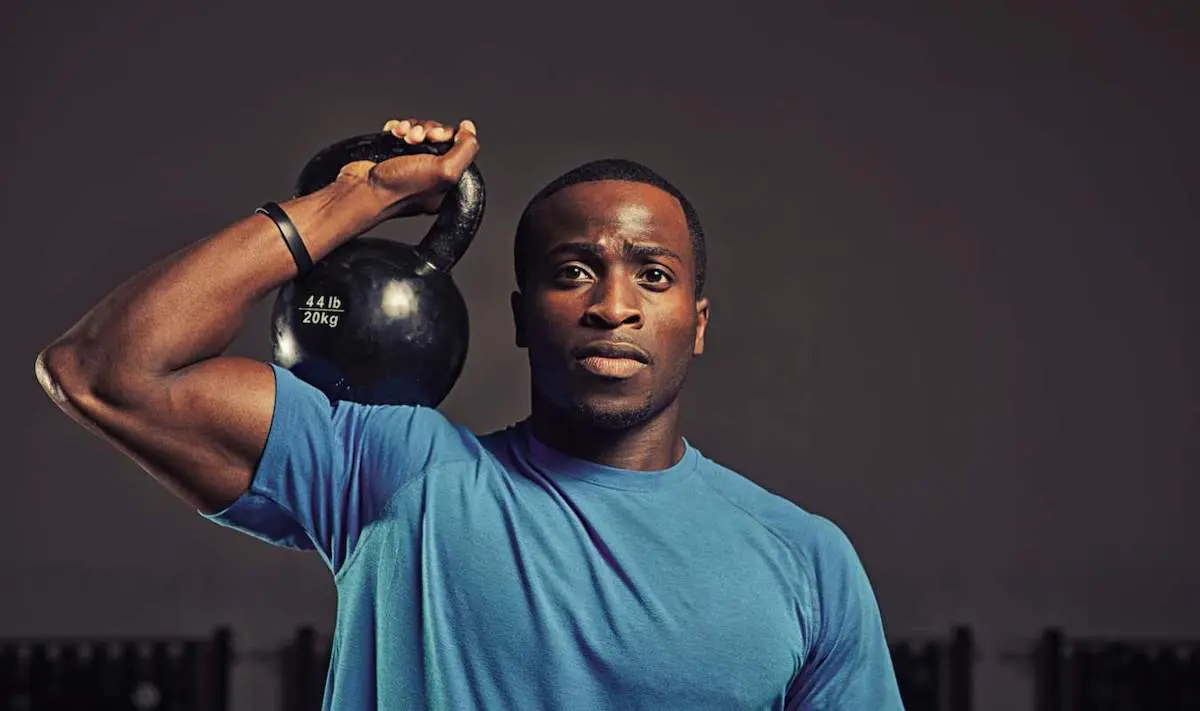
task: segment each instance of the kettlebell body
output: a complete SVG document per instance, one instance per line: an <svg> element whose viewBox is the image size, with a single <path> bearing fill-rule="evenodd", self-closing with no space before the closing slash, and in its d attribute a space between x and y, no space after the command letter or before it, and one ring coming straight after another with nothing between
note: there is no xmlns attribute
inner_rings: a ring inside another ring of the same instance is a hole
<svg viewBox="0 0 1200 711"><path fill-rule="evenodd" d="M436 407L452 389L464 366L469 344L469 322L466 304L449 271L467 249L481 222L484 205L483 179L472 164L456 188L448 193L429 233L415 246L388 239L360 236L331 251L307 272L279 288L272 311L273 360L336 401L343 400L372 405L397 404ZM297 183L297 195L308 194L333 181L342 165L355 160L381 161L401 154L444 152L446 145L408 144L390 134L373 134L344 140L321 151L306 166Z"/></svg>
<svg viewBox="0 0 1200 711"><path fill-rule="evenodd" d="M445 398L461 374L469 344L469 324L467 306L449 273L431 266L415 247L391 240L362 237L338 248L317 263L305 278L282 286L272 312L274 360L333 399L369 404L406 404L436 406Z"/></svg>

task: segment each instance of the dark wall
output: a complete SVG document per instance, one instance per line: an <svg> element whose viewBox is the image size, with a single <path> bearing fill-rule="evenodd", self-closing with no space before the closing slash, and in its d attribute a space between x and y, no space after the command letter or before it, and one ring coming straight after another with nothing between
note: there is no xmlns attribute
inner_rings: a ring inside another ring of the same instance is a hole
<svg viewBox="0 0 1200 711"><path fill-rule="evenodd" d="M981 635L980 709L1026 709L1028 674L996 653L1050 623L1089 633L1200 634L1197 499L1197 255L1198 26L1196 9L988 10L892 9L841 11L734 4L623 3L469 7L453 4L138 3L6 4L0 13L2 224L8 259L4 384L7 462L0 515L0 632L11 634L202 632L219 623L234 624L241 644L263 649L282 642L297 624L331 624L334 589L317 558L276 550L205 523L116 452L72 423L47 400L32 376L34 355L126 276L286 193L312 151L340 137L378 129L390 117L473 118L479 125L490 203L482 233L456 272L472 311L473 345L465 372L443 411L480 431L501 427L526 413L528 381L523 353L513 346L508 307L511 233L525 200L552 176L591 158L622 155L652 165L690 195L710 235L711 338L689 384L687 433L706 453L799 504L837 520L854 539L874 580L890 632L898 637L970 623ZM268 708L273 691L270 665L247 662L235 674L239 708ZM269 357L264 301L233 350ZM411 240L426 227L419 221L379 231Z"/></svg>

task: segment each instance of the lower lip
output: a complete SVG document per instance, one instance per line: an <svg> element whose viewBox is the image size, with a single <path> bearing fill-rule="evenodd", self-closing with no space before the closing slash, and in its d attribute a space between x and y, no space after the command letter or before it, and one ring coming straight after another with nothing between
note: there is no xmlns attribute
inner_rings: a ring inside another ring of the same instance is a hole
<svg viewBox="0 0 1200 711"><path fill-rule="evenodd" d="M644 368L646 364L630 358L620 358L596 356L579 359L583 367L592 374L608 378L623 379L631 377Z"/></svg>

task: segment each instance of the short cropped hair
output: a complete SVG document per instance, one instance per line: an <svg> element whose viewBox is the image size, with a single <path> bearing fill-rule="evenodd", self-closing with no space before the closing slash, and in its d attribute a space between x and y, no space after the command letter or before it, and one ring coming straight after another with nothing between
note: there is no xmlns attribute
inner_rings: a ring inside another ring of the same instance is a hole
<svg viewBox="0 0 1200 711"><path fill-rule="evenodd" d="M696 299L703 294L706 271L706 245L704 233L697 214L689 200L673 185L648 167L632 160L610 158L588 162L573 169L555 179L540 190L528 203L519 220L514 241L514 268L518 289L524 291L526 280L525 272L532 227L532 210L539 203L566 187L580 183L613 180L643 183L651 185L670 194L678 200L681 205L685 216L693 253L695 266L694 280Z"/></svg>

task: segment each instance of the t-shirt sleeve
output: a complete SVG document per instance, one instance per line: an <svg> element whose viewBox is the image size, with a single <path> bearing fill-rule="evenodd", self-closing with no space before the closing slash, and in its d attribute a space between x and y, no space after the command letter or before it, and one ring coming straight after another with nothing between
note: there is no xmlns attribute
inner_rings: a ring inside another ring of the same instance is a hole
<svg viewBox="0 0 1200 711"><path fill-rule="evenodd" d="M223 511L205 515L209 520L276 545L301 550L317 550L336 573L340 569L368 525L379 518L392 496L407 484L418 479L440 460L470 456L468 435L433 408L421 407L331 402L324 393L275 364L275 408L267 441L248 490Z"/></svg>
<svg viewBox="0 0 1200 711"><path fill-rule="evenodd" d="M904 711L877 601L863 566L849 539L840 528L826 519L815 516L818 533L810 544L805 546L812 566L816 597L813 607L816 611L811 631L812 644L804 664L795 681L787 706L788 711Z"/></svg>

